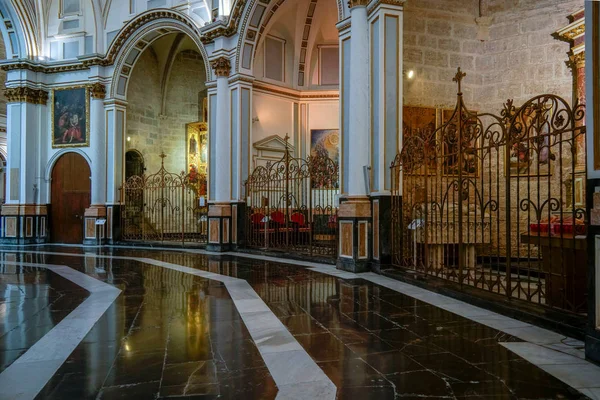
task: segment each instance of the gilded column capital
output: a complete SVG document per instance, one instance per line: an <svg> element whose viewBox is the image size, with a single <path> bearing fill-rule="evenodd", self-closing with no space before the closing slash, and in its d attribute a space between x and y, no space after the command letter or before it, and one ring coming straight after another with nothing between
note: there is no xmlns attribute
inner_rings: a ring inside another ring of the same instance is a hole
<svg viewBox="0 0 600 400"><path fill-rule="evenodd" d="M27 103L44 105L47 104L48 98L48 92L42 89L35 89L27 87L17 87L13 88L9 88L5 89L5 96L8 102L25 102Z"/></svg>
<svg viewBox="0 0 600 400"><path fill-rule="evenodd" d="M230 75L231 69L231 64L229 59L223 56L216 59L211 62L211 66L214 70L217 77L227 77Z"/></svg>
<svg viewBox="0 0 600 400"><path fill-rule="evenodd" d="M370 1L371 0L349 0L348 3L348 7L350 8L360 6L367 6Z"/></svg>
<svg viewBox="0 0 600 400"><path fill-rule="evenodd" d="M576 68L581 68L585 67L585 50L581 52L576 54L574 54L569 57L571 65L575 67Z"/></svg>
<svg viewBox="0 0 600 400"><path fill-rule="evenodd" d="M106 86L98 82L95 83L90 86L90 91L92 98L97 99L104 99L106 95Z"/></svg>

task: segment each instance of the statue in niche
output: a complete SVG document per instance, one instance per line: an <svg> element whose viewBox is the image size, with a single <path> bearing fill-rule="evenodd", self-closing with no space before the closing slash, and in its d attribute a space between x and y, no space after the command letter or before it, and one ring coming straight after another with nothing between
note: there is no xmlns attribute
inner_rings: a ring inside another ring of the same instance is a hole
<svg viewBox="0 0 600 400"><path fill-rule="evenodd" d="M189 154L192 155L197 155L197 141L194 135L190 136L189 145Z"/></svg>

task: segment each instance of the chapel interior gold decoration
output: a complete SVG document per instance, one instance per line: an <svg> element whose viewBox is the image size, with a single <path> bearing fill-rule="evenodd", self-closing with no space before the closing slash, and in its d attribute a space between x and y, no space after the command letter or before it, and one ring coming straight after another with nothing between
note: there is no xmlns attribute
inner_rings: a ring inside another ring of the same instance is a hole
<svg viewBox="0 0 600 400"><path fill-rule="evenodd" d="M186 127L186 163L188 170L189 180L190 184L194 185L199 196L207 196L207 190L208 156L208 127L206 122L189 123Z"/></svg>

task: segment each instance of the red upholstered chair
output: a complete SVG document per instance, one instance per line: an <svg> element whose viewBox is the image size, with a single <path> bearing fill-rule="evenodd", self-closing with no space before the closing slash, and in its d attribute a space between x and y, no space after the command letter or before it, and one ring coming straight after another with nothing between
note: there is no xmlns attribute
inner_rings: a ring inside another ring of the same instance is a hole
<svg viewBox="0 0 600 400"><path fill-rule="evenodd" d="M285 224L285 215L283 212L279 211L276 211L272 212L270 217L272 222L276 224L283 225Z"/></svg>
<svg viewBox="0 0 600 400"><path fill-rule="evenodd" d="M252 224L259 228L263 228L265 223L264 221L265 215L261 213L255 213L251 215L251 220Z"/></svg>
<svg viewBox="0 0 600 400"><path fill-rule="evenodd" d="M303 227L305 224L305 217L302 213L298 212L294 212L291 216L291 222L298 225L299 227Z"/></svg>

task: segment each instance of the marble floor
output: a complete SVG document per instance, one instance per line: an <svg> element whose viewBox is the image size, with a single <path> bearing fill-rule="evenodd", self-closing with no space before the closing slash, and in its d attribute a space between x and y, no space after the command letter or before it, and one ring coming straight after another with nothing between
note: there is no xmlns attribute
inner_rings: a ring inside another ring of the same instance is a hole
<svg viewBox="0 0 600 400"><path fill-rule="evenodd" d="M216 256L193 250L156 250L133 248L89 248L56 246L0 247L0 399L162 399L170 398L209 399L436 399L569 399L600 398L600 368L584 361L581 342L372 273L357 275L339 271L331 266L253 256Z"/></svg>

